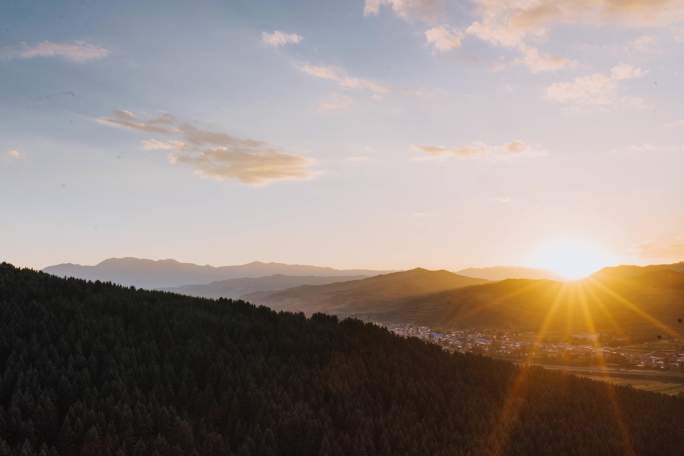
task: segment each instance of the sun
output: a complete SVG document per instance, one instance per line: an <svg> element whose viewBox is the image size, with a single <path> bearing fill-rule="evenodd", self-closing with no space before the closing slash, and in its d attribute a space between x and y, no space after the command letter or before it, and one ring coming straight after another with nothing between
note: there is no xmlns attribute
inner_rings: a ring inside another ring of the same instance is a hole
<svg viewBox="0 0 684 456"><path fill-rule="evenodd" d="M541 243L532 255L530 263L537 267L547 269L557 274L566 280L579 280L585 278L604 267L614 264L614 258L602 247L589 241L566 239L556 239Z"/></svg>

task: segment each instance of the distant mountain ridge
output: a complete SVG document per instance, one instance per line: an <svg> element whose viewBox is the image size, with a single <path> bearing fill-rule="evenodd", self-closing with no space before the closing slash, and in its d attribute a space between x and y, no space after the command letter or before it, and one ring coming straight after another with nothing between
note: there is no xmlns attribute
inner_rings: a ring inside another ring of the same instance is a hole
<svg viewBox="0 0 684 456"><path fill-rule="evenodd" d="M43 272L62 277L72 277L90 280L106 281L139 288L166 289L187 286L205 285L218 281L275 276L340 277L344 280L374 276L391 272L386 270L352 269L347 270L328 267L255 261L247 264L222 266L202 265L167 259L155 260L131 257L106 259L95 265L86 265L66 263L44 267ZM533 279L559 279L553 273L539 269L505 266L495 266L482 268L467 268L455 273L461 276L492 281L514 278ZM276 283L277 288L269 288L265 285L269 280L263 280L264 284L246 290L246 294L256 292L283 289ZM292 287L308 284L317 285L327 281L300 281L292 279ZM209 296L218 297L215 291L193 289L197 296ZM227 284L224 293L235 287L240 288L240 284ZM185 293L188 290L172 290Z"/></svg>
<svg viewBox="0 0 684 456"><path fill-rule="evenodd" d="M457 274L470 277L485 279L491 281L497 281L509 279L541 279L558 280L561 278L552 272L543 269L513 266L494 266L492 267L468 268L456 271Z"/></svg>
<svg viewBox="0 0 684 456"><path fill-rule="evenodd" d="M299 311L309 313L321 312L347 316L382 310L386 311L397 302L408 298L485 283L486 280L462 276L445 270L433 271L421 268L385 274L363 279L318 286L303 286L272 293L257 293L246 295L245 299L258 304L266 305L277 310Z"/></svg>
<svg viewBox="0 0 684 456"><path fill-rule="evenodd" d="M215 298L239 298L256 292L272 292L307 285L324 285L337 282L343 282L362 279L366 276L292 276L279 274L268 276L231 279L213 282L206 284L186 285L178 287L174 287L163 289L167 291L196 297Z"/></svg>
<svg viewBox="0 0 684 456"><path fill-rule="evenodd" d="M562 335L600 331L636 339L660 335L678 338L684 343L684 263L671 265L607 267L581 282L566 282L544 279L510 279L492 282L466 277L445 271L429 271L422 269L393 273L360 280L313 287L300 287L272 293L257 293L244 297L254 303L266 305L277 310L301 311L307 313L322 312L380 322L408 323L442 330L479 328L519 331L538 331L543 327L554 333Z"/></svg>
<svg viewBox="0 0 684 456"><path fill-rule="evenodd" d="M362 276L370 276L387 272L362 269L341 270L328 267L261 262L257 261L241 265L221 266L201 265L180 262L172 259L156 260L128 257L124 258L111 258L92 266L68 263L45 267L43 272L62 277L72 277L90 280L108 281L122 285L153 289L176 287L192 284L205 284L216 281L240 278L261 277L275 275L339 277Z"/></svg>

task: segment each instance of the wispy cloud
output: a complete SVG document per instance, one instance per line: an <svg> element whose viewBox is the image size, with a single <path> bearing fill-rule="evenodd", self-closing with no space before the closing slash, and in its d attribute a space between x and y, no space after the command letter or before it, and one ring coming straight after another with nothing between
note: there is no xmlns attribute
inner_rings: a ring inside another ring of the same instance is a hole
<svg viewBox="0 0 684 456"><path fill-rule="evenodd" d="M584 105L608 105L614 101L620 82L626 80L638 78L644 76L644 71L637 67L625 64L621 64L614 67L607 73L596 73L586 76L578 77L571 81L554 83L547 87L546 94L547 99L560 103Z"/></svg>
<svg viewBox="0 0 684 456"><path fill-rule="evenodd" d="M478 142L468 145L453 147L447 147L431 145L414 145L413 150L422 154L416 159L442 158L446 158L450 157L462 159L509 159L514 158L546 155L546 151L538 147L517 140L511 142L498 145L494 145Z"/></svg>
<svg viewBox="0 0 684 456"><path fill-rule="evenodd" d="M199 175L221 180L234 179L246 184L259 185L281 180L306 179L313 175L311 160L299 155L289 153L276 146L257 140L239 138L222 132L200 129L191 124L180 121L167 113L147 120L140 119L131 111L117 110L112 115L96 119L100 124L148 133L163 134L167 139L147 139L142 142L142 149L169 151L169 161L173 164L178 163L188 165Z"/></svg>
<svg viewBox="0 0 684 456"><path fill-rule="evenodd" d="M365 90L371 92L376 95L383 95L389 93L390 89L388 86L366 79L351 76L343 69L339 67L328 65L322 65L302 64L298 68L309 76L336 82L339 86L346 89L361 90Z"/></svg>
<svg viewBox="0 0 684 456"><path fill-rule="evenodd" d="M124 110L114 110L110 116L95 119L100 124L114 127L131 129L151 133L175 133L179 132L176 119L172 116L168 114L162 114L154 118L147 120L142 120L136 117L134 113Z"/></svg>
<svg viewBox="0 0 684 456"><path fill-rule="evenodd" d="M17 46L3 48L0 52L0 56L9 59L59 58L76 63L81 63L89 61L102 59L108 56L110 52L108 49L83 41L65 42L58 42L44 41L33 45L29 45L25 43Z"/></svg>
<svg viewBox="0 0 684 456"><path fill-rule="evenodd" d="M284 46L290 44L297 44L304 40L302 36L296 33L290 33L282 32L277 30L269 33L267 32L262 32L262 41L263 43L273 47L279 47Z"/></svg>
<svg viewBox="0 0 684 456"><path fill-rule="evenodd" d="M144 139L141 143L142 148L145 150L181 150L185 147L185 143L181 141L175 140L165 141L157 139Z"/></svg>
<svg viewBox="0 0 684 456"><path fill-rule="evenodd" d="M576 62L566 58L550 55L543 54L538 49L524 45L519 47L522 57L517 62L525 65L532 73L555 71L566 69L576 66Z"/></svg>
<svg viewBox="0 0 684 456"><path fill-rule="evenodd" d="M451 29L445 26L437 26L425 31L425 36L428 43L435 50L439 52L446 52L460 47L462 43L463 33L455 29Z"/></svg>
<svg viewBox="0 0 684 456"><path fill-rule="evenodd" d="M327 98L320 102L318 107L319 111L324 112L328 112L345 111L351 106L352 102L352 98L346 95L337 93L333 93Z"/></svg>
<svg viewBox="0 0 684 456"><path fill-rule="evenodd" d="M433 20L438 16L444 1L438 0L365 0L364 7L364 15L367 16L379 14L381 7L386 7L403 19L417 18L425 20Z"/></svg>

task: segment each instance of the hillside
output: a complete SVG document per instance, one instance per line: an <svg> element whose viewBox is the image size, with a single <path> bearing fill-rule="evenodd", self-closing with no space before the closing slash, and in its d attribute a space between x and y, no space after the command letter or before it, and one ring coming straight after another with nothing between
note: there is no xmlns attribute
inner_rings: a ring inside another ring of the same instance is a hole
<svg viewBox="0 0 684 456"><path fill-rule="evenodd" d="M237 301L214 301L55 277L2 264L0 268L0 455L185 455L380 455L463 455L467 454L568 455L603 454L684 455L681 425L684 420L684 400L594 382L536 368L520 370L507 363L479 357L447 353L417 340L399 338L376 326L319 315L309 319L297 314L278 313Z"/></svg>
<svg viewBox="0 0 684 456"><path fill-rule="evenodd" d="M684 338L684 273L668 265L643 267L634 266L610 268L600 271L585 281L567 283L545 280L509 280L449 291L403 300L388 312L367 310L366 317L387 321L405 322L445 329L464 328L489 328L537 331L546 321L547 330L567 334L596 330L634 337L662 335Z"/></svg>
<svg viewBox="0 0 684 456"><path fill-rule="evenodd" d="M208 284L188 285L166 289L164 290L190 296L210 298L240 298L246 295L259 292L272 292L305 285L324 285L337 282L343 282L362 279L364 276L334 276L330 277L322 276L304 276L270 275L270 276L250 278L241 278L212 282Z"/></svg>
<svg viewBox="0 0 684 456"><path fill-rule="evenodd" d="M457 271L457 274L469 277L485 279L491 281L499 281L509 279L541 279L556 280L560 279L557 275L549 271L541 269L512 266L495 266L493 267L469 268Z"/></svg>
<svg viewBox="0 0 684 456"><path fill-rule="evenodd" d="M87 266L69 263L46 267L42 271L61 277L71 277L112 282L123 285L151 289L167 288L193 284L206 284L211 282L236 278L245 278L275 275L339 277L360 276L370 276L382 273L382 271L361 270L339 270L326 267L257 262L240 265L218 267L179 262L171 259L161 260L154 260L134 258L111 258L92 266Z"/></svg>
<svg viewBox="0 0 684 456"><path fill-rule="evenodd" d="M245 296L249 300L278 310L299 311L307 313L322 312L346 316L372 311L387 310L403 299L478 284L485 283L485 280L461 276L444 270L434 271L418 268L412 270L386 274L359 280L319 286L303 286L272 293L257 293Z"/></svg>

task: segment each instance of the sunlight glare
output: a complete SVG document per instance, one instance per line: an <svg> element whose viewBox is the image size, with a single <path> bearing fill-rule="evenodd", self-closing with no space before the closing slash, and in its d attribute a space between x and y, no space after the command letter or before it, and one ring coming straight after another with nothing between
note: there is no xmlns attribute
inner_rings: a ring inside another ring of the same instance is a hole
<svg viewBox="0 0 684 456"><path fill-rule="evenodd" d="M615 263L614 258L603 248L593 243L585 241L562 239L557 239L540 244L532 256L530 263L537 267L547 269L559 275L566 280L577 280L585 278L604 267Z"/></svg>

